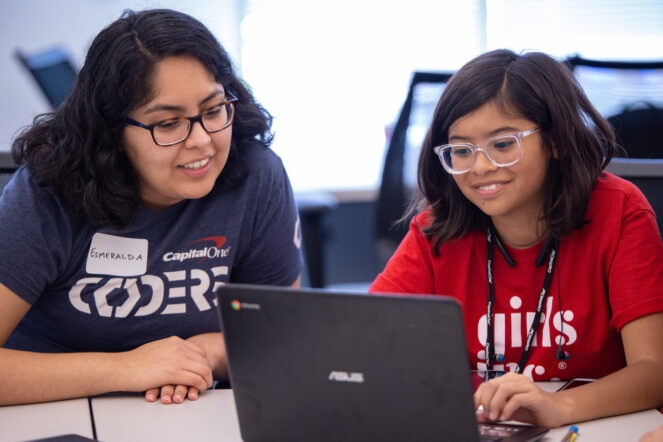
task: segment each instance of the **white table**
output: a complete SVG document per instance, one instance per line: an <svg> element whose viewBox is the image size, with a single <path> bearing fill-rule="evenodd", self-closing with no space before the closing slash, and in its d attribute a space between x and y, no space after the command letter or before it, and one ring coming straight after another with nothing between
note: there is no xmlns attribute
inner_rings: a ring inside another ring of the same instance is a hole
<svg viewBox="0 0 663 442"><path fill-rule="evenodd" d="M135 440L163 442L193 440L197 442L214 441L240 442L241 440L232 390L211 390L203 392L198 400L176 405L164 405L159 402L147 403L142 395L134 394L104 396L92 398L92 420L89 412L87 399L83 399L31 405L0 407L0 441L21 441L70 433L92 437L91 423L93 418L98 439L105 442L122 442ZM637 441L644 432L663 424L663 415L654 409L643 412L579 423L579 434L577 442ZM567 432L569 426L549 431L542 439L546 442L558 442Z"/></svg>
<svg viewBox="0 0 663 442"><path fill-rule="evenodd" d="M576 442L636 442L645 432L663 424L663 415L656 410L648 410L642 412L608 418L600 419L576 424L579 430ZM546 442L559 442L568 430L568 426L561 428L550 430L542 440Z"/></svg>
<svg viewBox="0 0 663 442"><path fill-rule="evenodd" d="M105 442L124 442L133 440L166 442L171 441L221 442L241 441L233 395L231 390L210 390L202 393L197 401L186 401L182 404L163 405L159 402L147 403L142 395L130 395L101 397L92 399L92 408L98 439Z"/></svg>
<svg viewBox="0 0 663 442"><path fill-rule="evenodd" d="M93 438L92 422L89 409L88 398L76 399L45 403L22 405L0 407L0 441L24 441L68 434L76 434L90 438Z"/></svg>
<svg viewBox="0 0 663 442"><path fill-rule="evenodd" d="M210 390L201 395L197 401L176 405L163 405L159 403L146 403L141 396L130 396L95 398L92 403L95 422L99 439L105 442L120 442L132 440L183 441L181 440L241 442L232 390ZM642 412L576 424L579 428L578 442L636 441L647 430L663 424L663 415L654 409ZM542 440L546 442L559 442L569 429L566 427L550 430Z"/></svg>
<svg viewBox="0 0 663 442"><path fill-rule="evenodd" d="M642 412L595 420L576 424L579 430L577 439L577 442L583 442L618 441L622 442L637 441L642 434L649 430L663 424L663 415L656 410L648 410ZM570 425L549 431L542 440L546 442L559 442L567 432ZM544 382L536 384L543 389L550 392L556 391L564 382Z"/></svg>

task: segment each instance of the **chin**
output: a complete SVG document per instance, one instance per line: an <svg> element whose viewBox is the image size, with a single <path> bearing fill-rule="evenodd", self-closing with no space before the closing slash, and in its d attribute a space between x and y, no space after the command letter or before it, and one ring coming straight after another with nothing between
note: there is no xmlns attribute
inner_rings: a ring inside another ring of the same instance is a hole
<svg viewBox="0 0 663 442"><path fill-rule="evenodd" d="M483 201L473 203L486 215L492 217L501 216L508 212L505 208L497 207L493 204L487 203Z"/></svg>
<svg viewBox="0 0 663 442"><path fill-rule="evenodd" d="M186 199L194 200L201 199L205 197L210 194L211 190L212 189L208 190L210 191L193 194L190 196L186 197Z"/></svg>
<svg viewBox="0 0 663 442"><path fill-rule="evenodd" d="M214 182L209 186L204 186L206 187L196 189L189 192L183 193L182 196L185 199L193 199L191 200L203 198L208 195L212 190L214 186Z"/></svg>

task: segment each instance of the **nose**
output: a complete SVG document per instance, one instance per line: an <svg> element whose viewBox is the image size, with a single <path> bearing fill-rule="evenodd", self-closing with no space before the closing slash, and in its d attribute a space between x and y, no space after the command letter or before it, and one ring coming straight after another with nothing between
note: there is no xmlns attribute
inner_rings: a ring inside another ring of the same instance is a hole
<svg viewBox="0 0 663 442"><path fill-rule="evenodd" d="M492 164L484 151L480 150L475 152L475 160L473 165L471 169L471 172L478 175L482 175L488 172L496 170L498 167Z"/></svg>
<svg viewBox="0 0 663 442"><path fill-rule="evenodd" d="M198 120L191 123L192 125L188 136L185 141L185 146L190 148L207 144L211 141L211 137L209 133L203 128L201 120Z"/></svg>

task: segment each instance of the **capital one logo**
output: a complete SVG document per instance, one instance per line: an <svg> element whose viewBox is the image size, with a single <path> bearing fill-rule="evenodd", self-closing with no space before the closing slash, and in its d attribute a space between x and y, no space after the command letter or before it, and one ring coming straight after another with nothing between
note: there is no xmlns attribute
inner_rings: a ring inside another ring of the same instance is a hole
<svg viewBox="0 0 663 442"><path fill-rule="evenodd" d="M162 275L143 275L138 278L131 278L113 277L108 279L97 277L88 277L80 279L69 291L69 299L73 307L83 313L92 314L91 304L95 307L97 314L101 317L125 318L130 315L138 317L156 314L181 314L186 313L187 303L187 296L191 299L198 310L203 311L211 309L216 303L215 299L210 303L205 295L210 292L210 287L214 293L223 282L214 280L219 276L228 274L228 266L218 266L211 269L212 278L207 271L200 269L183 270L170 272L166 272ZM111 305L108 300L113 293L117 299L117 290L123 291L124 301L119 305Z"/></svg>

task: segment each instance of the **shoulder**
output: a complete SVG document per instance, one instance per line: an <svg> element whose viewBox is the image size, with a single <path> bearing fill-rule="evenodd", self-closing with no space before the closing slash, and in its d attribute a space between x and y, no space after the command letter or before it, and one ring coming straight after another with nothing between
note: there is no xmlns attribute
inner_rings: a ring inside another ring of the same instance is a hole
<svg viewBox="0 0 663 442"><path fill-rule="evenodd" d="M412 219L410 223L411 227L420 230L431 225L434 219L434 216L430 207L429 207L424 210L416 214Z"/></svg>
<svg viewBox="0 0 663 442"><path fill-rule="evenodd" d="M268 187L274 187L281 188L290 186L289 179L281 158L272 149L256 144L246 146L246 150L243 160L244 160L247 173L246 178L248 187L257 187L261 188Z"/></svg>
<svg viewBox="0 0 663 442"><path fill-rule="evenodd" d="M639 188L632 183L608 172L604 172L599 178L595 187L591 194L587 210L584 219L587 223L580 231L585 231L589 230L596 231L604 237L609 232L617 237L621 237L626 231L635 228L639 229L646 225L646 234L652 233L657 230L654 212L650 204Z"/></svg>
<svg viewBox="0 0 663 442"><path fill-rule="evenodd" d="M259 143L255 142L242 147L242 165L246 173L246 177L250 180L263 179L267 177L279 177L286 176L285 168L281 159L271 148L263 146Z"/></svg>
<svg viewBox="0 0 663 442"><path fill-rule="evenodd" d="M590 224L608 226L618 231L622 229L624 223L636 219L644 219L655 225L655 216L652 208L647 199L638 187L629 181L605 171L599 178L590 198L585 218Z"/></svg>
<svg viewBox="0 0 663 442"><path fill-rule="evenodd" d="M2 207L10 206L12 210L18 210L37 205L50 204L48 203L59 205L59 199L54 195L39 185L37 179L27 166L22 166L15 171L10 180L4 188L2 194Z"/></svg>
<svg viewBox="0 0 663 442"><path fill-rule="evenodd" d="M241 181L232 187L217 186L213 191L194 205L213 205L212 210L217 211L221 210L225 217L233 216L237 218L257 220L259 218L264 218L264 214L284 211L288 213L288 217L292 216L296 217L296 210L293 193L290 182L281 160L272 150L257 143L250 145L243 146L242 158L244 173Z"/></svg>
<svg viewBox="0 0 663 442"><path fill-rule="evenodd" d="M445 241L440 248L440 256L448 256L471 247L475 244L477 240L483 240L485 243L485 233L477 229L473 229L462 237ZM434 238L427 238L422 230L429 226L433 223L434 217L430 206L413 217L410 223L410 235L416 238L420 245L428 247L432 246Z"/></svg>
<svg viewBox="0 0 663 442"><path fill-rule="evenodd" d="M249 165L258 165L264 167L280 169L284 167L281 158L270 148L264 146L256 142L243 147L244 151L244 160L249 162Z"/></svg>
<svg viewBox="0 0 663 442"><path fill-rule="evenodd" d="M30 190L38 188L36 180L34 176L28 167L24 165L20 167L12 174L10 179L4 188L8 192L3 192L10 194L17 191L23 191Z"/></svg>
<svg viewBox="0 0 663 442"><path fill-rule="evenodd" d="M651 210L648 202L646 198L637 186L631 182L608 172L603 172L599 178L590 198L590 205L599 205L608 209L622 206L623 208L640 209L647 209ZM615 203L619 203L616 207Z"/></svg>
<svg viewBox="0 0 663 442"><path fill-rule="evenodd" d="M4 224L20 226L22 233L30 226L43 229L51 229L60 233L68 231L75 226L79 227L86 222L81 216L75 212L59 197L49 190L40 185L37 179L27 166L21 166L13 175L11 179L4 188L0 197L0 218Z"/></svg>

